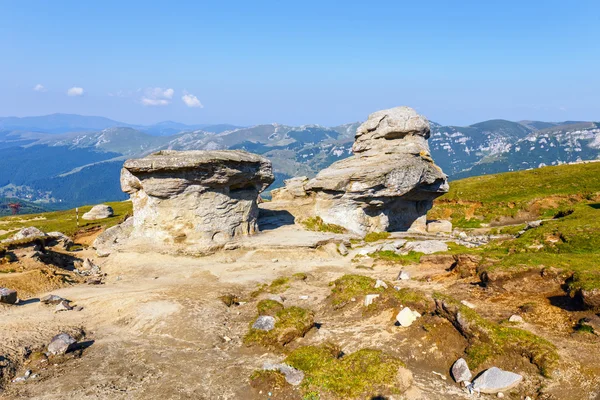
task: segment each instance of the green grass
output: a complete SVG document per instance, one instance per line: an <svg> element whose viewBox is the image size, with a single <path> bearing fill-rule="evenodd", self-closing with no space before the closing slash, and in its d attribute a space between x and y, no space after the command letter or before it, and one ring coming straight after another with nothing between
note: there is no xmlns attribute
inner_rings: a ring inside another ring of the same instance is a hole
<svg viewBox="0 0 600 400"><path fill-rule="evenodd" d="M314 217L308 218L300 222L307 230L321 232L328 232L340 234L347 233L346 229L338 225L332 224L328 224L323 221L321 217Z"/></svg>
<svg viewBox="0 0 600 400"><path fill-rule="evenodd" d="M363 304L364 298L367 294L379 294L380 296L370 306L365 309L366 312L373 312L387 308L400 308L400 306L408 306L422 313L432 310L432 303L425 294L415 289L403 288L399 290L394 289L392 283L386 282L388 288L381 287L375 288L376 280L367 276L352 274L347 274L330 283L332 287L329 299L334 309L340 309L351 303L353 298L360 304Z"/></svg>
<svg viewBox="0 0 600 400"><path fill-rule="evenodd" d="M495 222L502 217L515 217L521 212L525 212L549 219L562 209L583 200L593 201L600 196L600 163L582 164L540 168L534 170L479 176L451 182L449 192L435 201L434 207L429 214L429 219L451 219L455 227L464 228L477 228L483 223ZM543 202L548 198L553 198L554 202ZM559 207L553 204L557 202Z"/></svg>
<svg viewBox="0 0 600 400"><path fill-rule="evenodd" d="M377 241L384 240L390 237L391 233L389 232L370 232L364 237L364 241L368 243Z"/></svg>
<svg viewBox="0 0 600 400"><path fill-rule="evenodd" d="M528 331L498 324L481 317L478 313L446 295L435 293L434 297L438 305L437 309L438 313L449 320L469 341L469 345L466 350L466 360L471 368L477 368L484 363L491 360L495 357L505 354L527 357L531 363L537 366L539 371L543 376L550 377L553 371L557 367L559 359L556 346L550 342Z"/></svg>
<svg viewBox="0 0 600 400"><path fill-rule="evenodd" d="M299 307L294 306L286 308L273 305L269 300L259 302L258 307L259 316L261 312L267 312L275 318L275 328L269 331L265 331L251 328L253 323L251 321L249 331L244 338L245 345L260 345L265 347L280 348L299 337L303 337L314 325L314 314L312 311Z"/></svg>
<svg viewBox="0 0 600 400"><path fill-rule="evenodd" d="M75 209L69 210L50 212L38 214L33 214L9 216L0 218L0 230L14 230L32 226L37 228L45 232L52 232L56 231L61 232L68 236L73 236L79 231L99 227L107 228L116 225L124 220L126 216L131 215L132 211L132 204L128 201L123 202L117 202L105 203L113 208L115 216L103 220L87 221L81 218L83 214L90 210L93 206L85 206L79 207L79 227L77 226ZM0 235L0 239L4 239L13 235L15 233L7 233L9 234Z"/></svg>
<svg viewBox="0 0 600 400"><path fill-rule="evenodd" d="M388 250L386 251L379 251L369 254L370 258L378 259L400 263L402 265L414 264L418 264L423 254L418 252L411 251L405 255L397 253L393 251Z"/></svg>
<svg viewBox="0 0 600 400"><path fill-rule="evenodd" d="M339 358L329 345L301 347L295 350L286 358L285 363L303 371L306 375L301 387L305 394L317 395L324 392L337 398L347 399L352 398L370 398L385 393L397 393L396 382L396 377L399 367L406 367L401 360L379 350L363 349Z"/></svg>
<svg viewBox="0 0 600 400"><path fill-rule="evenodd" d="M279 312L284 309L284 305L274 300L266 299L261 301L257 304L258 316L262 315L275 316Z"/></svg>

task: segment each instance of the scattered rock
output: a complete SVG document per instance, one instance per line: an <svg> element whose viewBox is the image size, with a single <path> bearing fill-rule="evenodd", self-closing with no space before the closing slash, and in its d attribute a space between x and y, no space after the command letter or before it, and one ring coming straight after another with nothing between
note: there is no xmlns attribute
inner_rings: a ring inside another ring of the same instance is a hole
<svg viewBox="0 0 600 400"><path fill-rule="evenodd" d="M527 224L525 228L527 230L536 228L540 227L543 223L543 221L541 220L537 220L535 221L531 221L527 222Z"/></svg>
<svg viewBox="0 0 600 400"><path fill-rule="evenodd" d="M296 369L286 364L278 364L266 363L262 366L264 370L277 371L281 372L285 377L286 381L291 385L296 386L300 385L304 377L304 372Z"/></svg>
<svg viewBox="0 0 600 400"><path fill-rule="evenodd" d="M414 321L421 316L417 311L412 311L409 307L405 307L397 314L396 319L399 324L403 327L407 327L411 326Z"/></svg>
<svg viewBox="0 0 600 400"><path fill-rule="evenodd" d="M27 370L24 375L24 376L13 379L12 382L15 383L24 381L28 379L32 376L32 372L31 370Z"/></svg>
<svg viewBox="0 0 600 400"><path fill-rule="evenodd" d="M56 305L59 304L64 301L68 301L60 296L52 294L45 296L40 299L40 302L44 304Z"/></svg>
<svg viewBox="0 0 600 400"><path fill-rule="evenodd" d="M398 275L396 280L410 280L410 276L407 271L401 270Z"/></svg>
<svg viewBox="0 0 600 400"><path fill-rule="evenodd" d="M258 195L274 181L271 162L263 157L243 151L235 150L203 151L181 151L163 150L140 159L131 159L126 161L121 172L121 186L123 191L130 194L133 205L133 230L129 237L146 241L154 240L158 243L180 244L194 244L198 251L211 251L222 246L233 238L253 234L258 231Z"/></svg>
<svg viewBox="0 0 600 400"><path fill-rule="evenodd" d="M473 381L473 388L481 393L494 394L503 391L509 390L517 386L521 382L523 378L521 375L511 372L502 370L496 367L492 367L481 374Z"/></svg>
<svg viewBox="0 0 600 400"><path fill-rule="evenodd" d="M430 233L452 233L452 224L450 221L444 220L435 220L433 221L428 221L427 224L427 232Z"/></svg>
<svg viewBox="0 0 600 400"><path fill-rule="evenodd" d="M346 256L349 254L349 250L347 248L344 244L345 243L340 243L338 246L338 251L342 256Z"/></svg>
<svg viewBox="0 0 600 400"><path fill-rule="evenodd" d="M467 362L463 358L459 358L451 367L451 373L454 380L459 383L466 381L470 381L472 377L472 374L469 368Z"/></svg>
<svg viewBox="0 0 600 400"><path fill-rule="evenodd" d="M283 304L285 300L282 296L275 294L270 294L268 295L267 295L266 299L275 301L280 303Z"/></svg>
<svg viewBox="0 0 600 400"><path fill-rule="evenodd" d="M300 294L299 299L304 300L308 300L309 298L309 296L307 295L301 295Z"/></svg>
<svg viewBox="0 0 600 400"><path fill-rule="evenodd" d="M64 354L71 350L76 346L77 340L73 338L73 337L66 333L62 333L53 337L48 347L48 351L52 354L57 355Z"/></svg>
<svg viewBox="0 0 600 400"><path fill-rule="evenodd" d="M392 242L392 243L396 250L401 249L407 242L408 241L403 239L399 239Z"/></svg>
<svg viewBox="0 0 600 400"><path fill-rule="evenodd" d="M276 258L274 258L270 261L273 263L277 263L279 260Z"/></svg>
<svg viewBox="0 0 600 400"><path fill-rule="evenodd" d="M18 299L16 290L0 287L0 303L9 304L14 304L16 303Z"/></svg>
<svg viewBox="0 0 600 400"><path fill-rule="evenodd" d="M498 398L504 398L504 394L501 392L500 391L497 395Z"/></svg>
<svg viewBox="0 0 600 400"><path fill-rule="evenodd" d="M58 304L56 305L55 312L68 311L73 310L73 307L71 307L68 301L64 300Z"/></svg>
<svg viewBox="0 0 600 400"><path fill-rule="evenodd" d="M471 309L475 309L477 307L474 304L469 302L465 300L461 300L461 304L462 304L467 307Z"/></svg>
<svg viewBox="0 0 600 400"><path fill-rule="evenodd" d="M520 316L515 314L509 317L509 322L518 323L524 323L524 319Z"/></svg>
<svg viewBox="0 0 600 400"><path fill-rule="evenodd" d="M275 328L275 318L271 316L265 315L260 315L253 324L252 327L254 329L266 331L269 331Z"/></svg>
<svg viewBox="0 0 600 400"><path fill-rule="evenodd" d="M443 252L448 251L448 247L446 243L438 240L426 240L422 241L418 241L408 242L402 249L403 253L408 253L411 251L417 252L425 254L431 254L439 252Z"/></svg>
<svg viewBox="0 0 600 400"><path fill-rule="evenodd" d="M380 251L392 252L396 252L397 249L396 248L393 243L386 243L381 246Z"/></svg>
<svg viewBox="0 0 600 400"><path fill-rule="evenodd" d="M375 284L374 288L378 288L383 287L385 289L389 288L388 287L388 286L384 281L377 279Z"/></svg>
<svg viewBox="0 0 600 400"><path fill-rule="evenodd" d="M369 294L365 296L364 305L367 307L373 303L376 298L380 297L380 295L378 294Z"/></svg>
<svg viewBox="0 0 600 400"><path fill-rule="evenodd" d="M75 272L83 276L88 276L99 275L101 272L100 267L93 263L90 259L86 258L83 262L84 263L76 263L76 267Z"/></svg>
<svg viewBox="0 0 600 400"><path fill-rule="evenodd" d="M413 230L418 231L426 231L426 213L432 206L433 200L448 191L447 177L431 158L427 141L430 135L429 122L409 107L398 107L376 112L370 115L367 121L358 128L352 150L355 155L342 160L319 172L317 176L304 185L306 192L315 197L314 213L323 219L325 223L338 225L362 236L370 232L397 231Z"/></svg>
<svg viewBox="0 0 600 400"><path fill-rule="evenodd" d="M10 238L11 241L17 240L21 240L30 238L39 237L46 237L47 235L46 233L37 228L33 227L27 227L22 229Z"/></svg>
<svg viewBox="0 0 600 400"><path fill-rule="evenodd" d="M82 306L77 306L72 309L75 311L81 311L85 308Z"/></svg>

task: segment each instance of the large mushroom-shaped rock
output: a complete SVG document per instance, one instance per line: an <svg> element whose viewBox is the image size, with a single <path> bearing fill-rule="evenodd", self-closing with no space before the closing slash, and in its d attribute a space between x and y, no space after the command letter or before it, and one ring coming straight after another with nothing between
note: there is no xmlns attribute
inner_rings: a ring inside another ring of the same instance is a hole
<svg viewBox="0 0 600 400"><path fill-rule="evenodd" d="M130 237L157 240L164 243L181 243L212 247L224 243L237 236L253 234L258 231L257 219L258 215L257 199L259 194L274 181L271 162L263 157L242 151L161 151L140 159L130 159L125 162L121 174L121 186L123 191L129 193L133 204L133 228Z"/></svg>
<svg viewBox="0 0 600 400"><path fill-rule="evenodd" d="M429 122L409 107L398 107L392 109L379 111L370 115L367 121L358 128L353 147L354 155L346 159L339 161L322 171L305 185L307 192L316 194L315 213L327 223L340 225L351 231L362 235L375 231L387 231L426 230L426 213L432 206L433 200L448 191L447 177L431 158L427 141L430 134Z"/></svg>
<svg viewBox="0 0 600 400"><path fill-rule="evenodd" d="M95 206L81 217L85 220L94 220L105 219L113 216L115 211L109 206L104 204L100 204Z"/></svg>

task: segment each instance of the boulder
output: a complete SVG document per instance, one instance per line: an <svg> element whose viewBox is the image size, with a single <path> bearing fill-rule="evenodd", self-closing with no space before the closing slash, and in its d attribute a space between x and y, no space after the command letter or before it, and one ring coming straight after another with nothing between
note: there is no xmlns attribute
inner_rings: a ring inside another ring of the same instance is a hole
<svg viewBox="0 0 600 400"><path fill-rule="evenodd" d="M304 374L303 372L292 367L286 364L278 363L280 364L266 363L262 366L264 370L275 371L279 371L284 375L287 382L288 383L293 386L297 386L301 383L304 378Z"/></svg>
<svg viewBox="0 0 600 400"><path fill-rule="evenodd" d="M104 219L114 216L114 211L110 206L103 204L94 206L88 213L83 214L82 219L87 220L95 220Z"/></svg>
<svg viewBox="0 0 600 400"><path fill-rule="evenodd" d="M72 305L71 307L68 301L64 300L62 301L56 305L55 310L55 312L68 311L73 310L73 309Z"/></svg>
<svg viewBox="0 0 600 400"><path fill-rule="evenodd" d="M459 358L451 367L451 373L454 380L458 383L465 381L470 381L472 377L472 374L469 368L467 362L463 358Z"/></svg>
<svg viewBox="0 0 600 400"><path fill-rule="evenodd" d="M53 337L48 347L48 351L52 354L57 355L64 354L71 350L76 346L77 340L68 334L66 333L62 333Z"/></svg>
<svg viewBox="0 0 600 400"><path fill-rule="evenodd" d="M511 372L502 370L496 367L492 367L481 374L473 381L473 389L482 393L493 394L509 390L517 386L521 382L523 378L521 375Z"/></svg>
<svg viewBox="0 0 600 400"><path fill-rule="evenodd" d="M432 206L433 200L448 191L447 177L431 158L427 141L430 134L429 124L426 119L407 106L372 113L366 122L358 128L353 147L354 155L338 162L323 170L313 179L303 186L307 194L315 197L314 213L326 223L339 225L350 231L363 236L367 233L381 231L426 231L426 213Z"/></svg>
<svg viewBox="0 0 600 400"><path fill-rule="evenodd" d="M127 239L133 230L133 218L128 218L126 221L118 225L109 228L98 236L93 243L93 246L96 250L96 254L101 257L105 257L111 254L119 243L124 240Z"/></svg>
<svg viewBox="0 0 600 400"><path fill-rule="evenodd" d="M430 233L452 233L452 224L450 221L444 220L434 220L432 221L428 221L427 224L427 232Z"/></svg>
<svg viewBox="0 0 600 400"><path fill-rule="evenodd" d="M425 254L433 254L439 252L443 252L448 251L448 245L444 242L437 240L425 240L423 241L417 241L409 242L403 247L402 251L405 253L409 253L410 251L419 252Z"/></svg>
<svg viewBox="0 0 600 400"><path fill-rule="evenodd" d="M305 175L300 177L295 177L290 179L284 180L284 187L278 188L271 191L272 201L286 201L307 197L307 193L305 187L309 180Z"/></svg>
<svg viewBox="0 0 600 400"><path fill-rule="evenodd" d="M524 319L521 316L514 314L509 317L509 322L518 323L524 323Z"/></svg>
<svg viewBox="0 0 600 400"><path fill-rule="evenodd" d="M33 227L27 227L22 229L10 238L11 241L17 240L21 240L26 239L38 237L46 237L47 235L46 233L37 228Z"/></svg>
<svg viewBox="0 0 600 400"><path fill-rule="evenodd" d="M0 303L9 304L14 304L16 303L18 299L16 290L0 287Z"/></svg>
<svg viewBox="0 0 600 400"><path fill-rule="evenodd" d="M265 315L260 315L253 324L252 327L254 329L266 331L269 331L275 328L275 318L271 316Z"/></svg>
<svg viewBox="0 0 600 400"><path fill-rule="evenodd" d="M263 157L242 151L161 151L140 159L127 159L121 172L121 186L123 191L130 194L133 205L133 228L129 238L138 238L146 242L151 241L170 244L194 244L199 250L203 247L209 250L221 247L231 239L241 236L253 234L258 231L258 195L274 181L271 162Z"/></svg>

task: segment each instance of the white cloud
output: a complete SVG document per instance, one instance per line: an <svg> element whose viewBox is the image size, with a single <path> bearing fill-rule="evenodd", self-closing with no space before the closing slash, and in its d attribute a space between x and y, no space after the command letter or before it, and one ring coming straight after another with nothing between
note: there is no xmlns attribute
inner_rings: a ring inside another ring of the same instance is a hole
<svg viewBox="0 0 600 400"><path fill-rule="evenodd" d="M69 96L75 97L78 96L82 96L84 93L84 89L81 87L77 87L75 86L68 89L67 94Z"/></svg>
<svg viewBox="0 0 600 400"><path fill-rule="evenodd" d="M164 89L156 87L158 88L148 88L144 90L144 93L141 99L141 104L148 106L164 106L170 104L172 98L174 94L174 90L171 88Z"/></svg>
<svg viewBox="0 0 600 400"><path fill-rule="evenodd" d="M33 90L37 92L42 92L46 91L45 87L41 84L38 84L34 86Z"/></svg>
<svg viewBox="0 0 600 400"><path fill-rule="evenodd" d="M185 92L184 93L183 97L182 95L182 100L188 107L195 108L203 108L203 105L195 95Z"/></svg>

